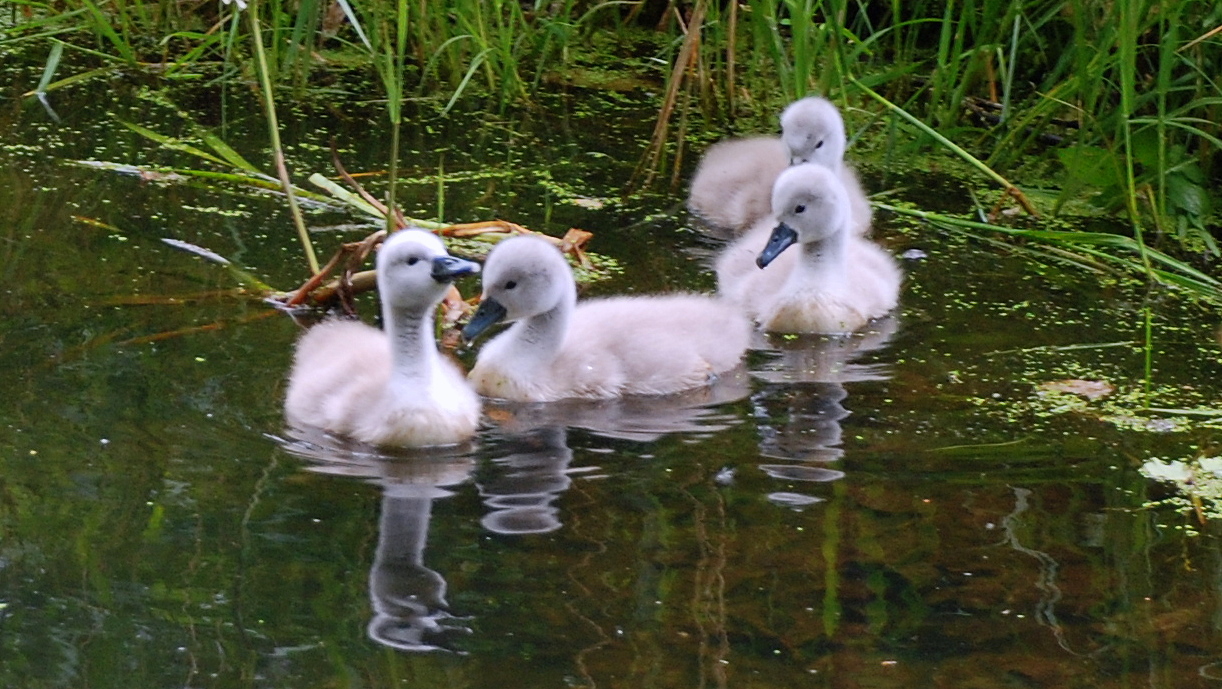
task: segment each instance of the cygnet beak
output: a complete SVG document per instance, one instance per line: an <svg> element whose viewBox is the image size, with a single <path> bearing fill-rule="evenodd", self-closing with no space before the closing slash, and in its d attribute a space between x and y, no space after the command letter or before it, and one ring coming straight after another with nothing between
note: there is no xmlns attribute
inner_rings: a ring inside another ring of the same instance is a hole
<svg viewBox="0 0 1222 689"><path fill-rule="evenodd" d="M438 282L449 282L460 276L478 273L480 269L480 264L464 259L448 255L434 258L432 262L431 276Z"/></svg>
<svg viewBox="0 0 1222 689"><path fill-rule="evenodd" d="M462 331L463 338L468 341L472 341L494 324L504 319L507 314L506 308L494 299L485 298L479 305L474 315Z"/></svg>
<svg viewBox="0 0 1222 689"><path fill-rule="evenodd" d="M783 222L776 226L772 232L766 245L757 258L756 263L759 268L763 269L787 248L798 241L797 232Z"/></svg>

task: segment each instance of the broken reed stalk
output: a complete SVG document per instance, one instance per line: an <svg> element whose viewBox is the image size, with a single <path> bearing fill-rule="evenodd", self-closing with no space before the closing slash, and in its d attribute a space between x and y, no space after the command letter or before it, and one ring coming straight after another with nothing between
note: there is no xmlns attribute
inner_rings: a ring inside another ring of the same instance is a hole
<svg viewBox="0 0 1222 689"><path fill-rule="evenodd" d="M393 202L393 193L388 193L391 202L389 206L384 204L369 192L347 171L340 158L337 145L333 137L331 143L332 158L334 167L341 178L357 191L361 198L378 211L387 219L387 232L405 228L409 226L409 222L402 212ZM391 176L393 180L396 175L397 166L392 166ZM389 220L393 214L394 224Z"/></svg>
<svg viewBox="0 0 1222 689"><path fill-rule="evenodd" d="M648 187L653 181L667 138L670 121L675 109L680 87L699 54L700 36L706 11L706 0L698 0L687 25L685 38L668 80L667 91L652 134L650 145L631 178L635 180L642 174L646 175L640 187Z"/></svg>

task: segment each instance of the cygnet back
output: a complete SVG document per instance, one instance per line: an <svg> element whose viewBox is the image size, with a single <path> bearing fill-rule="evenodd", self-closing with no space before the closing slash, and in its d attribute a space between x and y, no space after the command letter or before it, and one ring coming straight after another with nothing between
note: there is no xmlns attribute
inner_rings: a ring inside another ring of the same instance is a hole
<svg viewBox="0 0 1222 689"><path fill-rule="evenodd" d="M738 366L749 341L751 326L743 314L729 303L715 297L687 294L604 298L576 303L574 278L566 260L553 246L535 237L518 237L504 241L493 250L485 264L483 301L463 334L470 340L499 319L513 322L510 328L482 346L469 378L478 390L486 396L519 401L549 401L570 398L609 398L627 395L654 395L669 394L710 384L717 376Z"/></svg>
<svg viewBox="0 0 1222 689"><path fill-rule="evenodd" d="M849 196L852 218L851 231L862 236L869 235L872 219L872 208L853 167L844 161L847 139L843 118L834 104L821 97L807 97L791 103L783 112L780 119L782 132L780 139L762 137L724 140L709 148L693 176L688 202L689 209L707 223L736 235L743 234L771 213L772 186L778 175L791 164L815 163L836 171Z"/></svg>

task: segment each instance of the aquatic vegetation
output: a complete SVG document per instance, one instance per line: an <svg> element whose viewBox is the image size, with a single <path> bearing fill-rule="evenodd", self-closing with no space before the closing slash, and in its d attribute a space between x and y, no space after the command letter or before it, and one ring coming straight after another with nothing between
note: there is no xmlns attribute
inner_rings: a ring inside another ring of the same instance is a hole
<svg viewBox="0 0 1222 689"><path fill-rule="evenodd" d="M949 230L979 236L982 232L1029 240L1049 248L1049 256L1094 270L1105 271L1113 267L1132 274L1147 276L1153 281L1182 290L1191 296L1216 304L1222 304L1222 280L1197 269L1188 263L1146 246L1137 238L1130 238L1119 234L1076 230L1025 229L983 222L926 211L899 204L875 204L880 208L899 214L919 218Z"/></svg>
<svg viewBox="0 0 1222 689"><path fill-rule="evenodd" d="M882 137L889 160L902 150L932 144L964 159L1008 192L996 205L1012 200L1033 213L1028 180L1013 174L1035 158L1050 161L1057 213L1085 198L1103 210L1124 214L1135 242L1148 247L1147 235L1172 238L1189 251L1218 256L1216 201L1222 146L1218 114L1222 10L1202 2L1099 4L1081 0L983 1L969 10L945 3L855 4L840 0L751 0L721 4L698 0L685 8L657 3L503 2L410 3L405 0L325 2L180 5L161 0L126 2L75 0L53 5L29 0L0 30L0 51L38 44L48 48L42 78L28 93L52 112L51 95L89 79L116 76L116 66L175 79L215 77L222 87L253 73L268 104L274 89L290 89L280 100L299 101L358 80L366 93L381 90L390 127L388 201L394 206L404 98L435 98L448 113L459 101L486 97L502 110L536 101L540 89L559 85L588 90L648 90L657 93L657 126L631 183L681 185L688 163L687 148L715 132L773 129L781 105L815 91L848 109L853 140ZM266 109L273 138L275 112Z"/></svg>
<svg viewBox="0 0 1222 689"><path fill-rule="evenodd" d="M1052 419L1068 415L1108 424L1120 430L1139 433L1159 434L1222 428L1222 411L1217 401L1204 397L1199 389L1183 385L1146 385L1146 381L1126 379L1119 371L1106 372L1071 358L1073 348L1063 348L1057 360L1051 358L1058 353L1046 347L1012 353L1025 364L1015 370L1015 383L1022 389L1009 394L970 398L970 402L991 415L1022 423L1041 425Z"/></svg>
<svg viewBox="0 0 1222 689"><path fill-rule="evenodd" d="M1170 506L1183 512L1195 515L1199 524L1203 525L1210 520L1222 519L1222 456L1210 456L1184 460L1152 458L1143 463L1140 468L1141 474L1150 479L1172 484L1176 491L1174 495L1147 503L1147 507Z"/></svg>
<svg viewBox="0 0 1222 689"><path fill-rule="evenodd" d="M70 161L77 165L139 176L142 180L164 184L179 183L189 178L235 184L260 190L280 189L290 200L301 199L318 208L350 211L392 228L417 227L432 230L454 241L468 256L483 257L488 252L489 243L518 234L539 234L572 256L577 282L584 284L603 279L619 270L614 260L587 252L584 247L594 235L573 227L561 238L533 232L517 224L501 220L461 224L455 224L405 216L397 207L393 211L367 191L344 169L336 149L332 147L332 158L339 176L351 189L315 172L308 180L327 194L322 194L296 186L288 179L282 152L277 144L273 144L280 176L278 181L260 170L215 134L192 123L192 132L213 151L205 151L191 143L163 135L139 125L123 122L124 126L167 149L182 152L226 169L222 171L143 166L88 160ZM307 237L304 241L311 278L295 291L278 293L277 299L293 306L308 302L327 306L338 299L345 303L352 295L374 288L373 272L357 273L358 269L386 233L379 230L361 240L342 245L325 267L314 258L312 244ZM206 249L167 238L168 243L226 265L232 264ZM575 197L574 193L556 183L543 171L539 181L563 197ZM327 278L339 265L345 265L342 277L329 282ZM304 220L297 211L294 215L305 234ZM497 176L496 171L482 171L481 176ZM215 209L207 212L234 213Z"/></svg>

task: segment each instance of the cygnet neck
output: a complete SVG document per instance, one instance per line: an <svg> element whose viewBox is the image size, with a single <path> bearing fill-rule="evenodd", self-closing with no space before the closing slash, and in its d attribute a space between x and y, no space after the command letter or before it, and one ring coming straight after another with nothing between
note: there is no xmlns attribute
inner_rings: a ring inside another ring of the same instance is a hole
<svg viewBox="0 0 1222 689"><path fill-rule="evenodd" d="M428 383L439 359L434 337L432 317L434 307L395 307L384 303L382 311L385 331L390 340L392 369L392 379Z"/></svg>
<svg viewBox="0 0 1222 689"><path fill-rule="evenodd" d="M823 155L812 155L808 156L804 159L796 153L791 153L790 162L790 166L801 164L816 164L835 173L840 174L843 163L843 157Z"/></svg>
<svg viewBox="0 0 1222 689"><path fill-rule="evenodd" d="M845 257L847 242L847 234L842 228L829 236L819 240L803 242L799 245L801 253L797 267L792 274L793 278L808 283L816 282L822 284L843 280L847 276Z"/></svg>
<svg viewBox="0 0 1222 689"><path fill-rule="evenodd" d="M551 309L523 319L513 326L514 334L513 342L514 358L523 368L547 366L561 349L567 334L572 313L576 305L576 288L570 281L564 288L564 292L561 297Z"/></svg>

